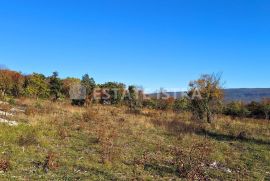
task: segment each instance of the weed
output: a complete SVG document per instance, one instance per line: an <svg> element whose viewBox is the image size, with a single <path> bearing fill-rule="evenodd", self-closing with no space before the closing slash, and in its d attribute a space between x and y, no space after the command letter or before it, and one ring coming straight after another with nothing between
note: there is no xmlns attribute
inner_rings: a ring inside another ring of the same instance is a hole
<svg viewBox="0 0 270 181"><path fill-rule="evenodd" d="M7 172L10 168L10 161L6 159L0 159L0 171L2 171Z"/></svg>
<svg viewBox="0 0 270 181"><path fill-rule="evenodd" d="M44 161L40 162L41 161L34 161L33 163L35 167L35 168L40 169L41 169L46 173L48 173L49 170L55 170L59 168L59 164L57 160L57 155L55 153L51 152L49 152L46 157Z"/></svg>
<svg viewBox="0 0 270 181"><path fill-rule="evenodd" d="M83 113L83 119L85 122L94 121L97 119L97 112L95 112L95 111L91 109L87 109L87 111Z"/></svg>
<svg viewBox="0 0 270 181"><path fill-rule="evenodd" d="M38 143L38 141L37 136L35 131L31 131L33 132L28 132L24 133L21 135L19 137L17 141L18 145L21 146L26 146L37 145Z"/></svg>
<svg viewBox="0 0 270 181"><path fill-rule="evenodd" d="M211 163L209 159L211 151L212 151L211 146L209 143L195 143L195 145L194 143L189 151L188 151L178 148L174 148L173 152L174 158L174 159L173 163L176 165L177 171L180 177L189 179L190 180L208 180L208 176L206 174L207 165Z"/></svg>

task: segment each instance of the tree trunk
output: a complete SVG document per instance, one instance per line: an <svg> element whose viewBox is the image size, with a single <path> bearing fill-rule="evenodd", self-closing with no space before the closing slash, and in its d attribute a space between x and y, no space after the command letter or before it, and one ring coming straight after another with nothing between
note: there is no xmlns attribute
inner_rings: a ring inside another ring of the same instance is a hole
<svg viewBox="0 0 270 181"><path fill-rule="evenodd" d="M207 111L207 121L208 123L212 123L213 119L213 117L211 111Z"/></svg>
<svg viewBox="0 0 270 181"><path fill-rule="evenodd" d="M265 112L265 119L268 120L269 120L269 112Z"/></svg>
<svg viewBox="0 0 270 181"><path fill-rule="evenodd" d="M209 103L205 105L206 110L205 108L206 111L207 121L208 123L212 123L213 119L213 116L210 108Z"/></svg>

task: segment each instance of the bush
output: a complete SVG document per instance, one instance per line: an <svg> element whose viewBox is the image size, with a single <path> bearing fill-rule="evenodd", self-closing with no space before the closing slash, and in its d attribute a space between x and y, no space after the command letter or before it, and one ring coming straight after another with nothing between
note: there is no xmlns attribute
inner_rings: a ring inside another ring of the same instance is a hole
<svg viewBox="0 0 270 181"><path fill-rule="evenodd" d="M30 131L26 133L24 133L18 137L18 138L17 142L19 146L26 146L37 145L38 143L37 135L35 131Z"/></svg>
<svg viewBox="0 0 270 181"><path fill-rule="evenodd" d="M245 105L244 103L240 102L231 102L231 103L226 105L225 107L224 114L227 115L233 116L236 117L246 117L250 115L250 111L248 109Z"/></svg>
<svg viewBox="0 0 270 181"><path fill-rule="evenodd" d="M144 99L142 103L143 107L151 109L155 109L156 107L157 102L153 99L145 99L145 101Z"/></svg>
<svg viewBox="0 0 270 181"><path fill-rule="evenodd" d="M96 121L97 119L96 120L97 116L97 112L93 111L95 110L89 109L87 111L82 114L83 120L86 122L92 121Z"/></svg>
<svg viewBox="0 0 270 181"><path fill-rule="evenodd" d="M246 108L250 111L250 115L253 117L258 118L263 118L264 116L263 108L261 104L257 102L252 102L248 104L247 103Z"/></svg>
<svg viewBox="0 0 270 181"><path fill-rule="evenodd" d="M10 168L10 163L8 159L0 159L0 171L7 172Z"/></svg>
<svg viewBox="0 0 270 181"><path fill-rule="evenodd" d="M180 112L187 111L189 106L189 102L187 98L183 98L175 100L173 107L173 110L176 112Z"/></svg>
<svg viewBox="0 0 270 181"><path fill-rule="evenodd" d="M10 98L8 101L9 104L11 105L15 105L16 103L15 99L14 98Z"/></svg>

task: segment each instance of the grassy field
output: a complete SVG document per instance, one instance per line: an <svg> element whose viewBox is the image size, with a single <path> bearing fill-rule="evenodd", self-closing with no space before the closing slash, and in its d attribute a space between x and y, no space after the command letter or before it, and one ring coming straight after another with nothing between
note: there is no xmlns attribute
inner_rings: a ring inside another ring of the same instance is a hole
<svg viewBox="0 0 270 181"><path fill-rule="evenodd" d="M118 107L95 105L88 108L73 107L68 103L53 103L48 101L26 100L18 100L15 106L20 106L26 109L25 113L18 113L10 119L18 121L18 126L10 126L4 123L0 123L0 180L270 180L270 123L263 120L241 119L232 119L228 117L219 116L213 124L204 124L191 121L191 117L189 113L162 112L150 110L143 110L143 113L137 115L129 113L126 107Z"/></svg>

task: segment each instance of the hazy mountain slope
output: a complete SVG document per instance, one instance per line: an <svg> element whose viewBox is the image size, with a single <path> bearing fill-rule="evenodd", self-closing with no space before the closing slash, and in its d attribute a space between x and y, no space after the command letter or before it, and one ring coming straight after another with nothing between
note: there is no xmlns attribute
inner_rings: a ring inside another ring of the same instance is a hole
<svg viewBox="0 0 270 181"><path fill-rule="evenodd" d="M270 88L240 88L238 89L224 89L224 94L225 100L226 102L235 101L241 101L248 102L255 101L259 101L263 98L270 98ZM186 94L183 92L175 92L177 93L172 92L168 92L168 94L171 96L175 96L175 94L177 98L184 96ZM157 97L157 94L150 94L150 96L155 97Z"/></svg>

